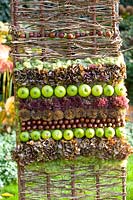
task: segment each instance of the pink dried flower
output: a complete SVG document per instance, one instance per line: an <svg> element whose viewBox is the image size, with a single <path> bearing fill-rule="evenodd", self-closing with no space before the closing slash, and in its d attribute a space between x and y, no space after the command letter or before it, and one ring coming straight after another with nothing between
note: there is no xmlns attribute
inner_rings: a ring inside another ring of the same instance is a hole
<svg viewBox="0 0 133 200"><path fill-rule="evenodd" d="M107 107L108 105L108 99L104 97L100 97L102 98L97 98L94 103L94 106L99 108L100 107Z"/></svg>
<svg viewBox="0 0 133 200"><path fill-rule="evenodd" d="M127 97L123 96L118 96L116 97L112 97L111 100L111 106L113 107L117 107L129 109L128 108L129 99Z"/></svg>

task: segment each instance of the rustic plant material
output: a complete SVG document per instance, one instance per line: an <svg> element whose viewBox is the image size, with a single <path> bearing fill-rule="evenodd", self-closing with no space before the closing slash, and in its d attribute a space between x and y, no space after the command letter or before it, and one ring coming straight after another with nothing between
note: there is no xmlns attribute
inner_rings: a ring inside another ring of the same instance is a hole
<svg viewBox="0 0 133 200"><path fill-rule="evenodd" d="M114 85L115 84L126 77L126 69L124 65L123 66L111 65L101 65L95 64L93 68L92 69L92 65L88 65L87 67L83 67L82 65L74 65L70 66L67 68L60 68L53 70L49 70L51 71L46 70L30 69L25 68L25 69L17 71L17 69L14 73L15 81L15 83L20 86L26 85L31 87L33 85L41 85L48 84L52 86L63 85L68 86L66 85L81 83L83 82L89 84L97 82L104 82L109 83Z"/></svg>
<svg viewBox="0 0 133 200"><path fill-rule="evenodd" d="M50 129L48 130L55 129L66 129L68 124L72 128L78 128L80 124L83 128L85 128L89 127L96 128L95 126L100 127L108 127L112 126L113 128L118 127L122 127L126 124L125 123L124 119L120 117L116 118L85 118L83 117L81 118L70 119L66 120L67 119L57 120L47 121L40 118L37 120L31 120L33 119L27 120L29 121L23 120L21 123L21 130L41 130Z"/></svg>
<svg viewBox="0 0 133 200"><path fill-rule="evenodd" d="M78 96L71 97L67 96L60 99L60 98L53 97L49 99L42 98L36 99L38 100L30 99L31 98L23 100L19 99L18 100L18 107L21 111L21 109L26 109L28 110L37 112L38 111L44 112L48 110L54 111L60 110L64 112L65 111L69 109L81 108L85 110L88 109L93 109L94 111L97 109L105 109L103 108L110 109L127 109L129 100L128 99L126 96L122 96L102 97L95 97L92 95L86 98L81 97L77 95Z"/></svg>
<svg viewBox="0 0 133 200"><path fill-rule="evenodd" d="M89 139L86 138L82 139L74 139L70 141L61 140L59 141L54 141L53 139L43 140L36 142L31 141L23 144L19 144L16 148L16 149L13 153L13 158L21 165L27 164L36 161L45 161L59 159L73 159L80 155L85 156L94 156L101 159L106 160L123 160L127 158L133 151L133 150L128 142L127 144L127 140L123 138L119 138L115 137L111 139L101 138L93 137L95 138Z"/></svg>

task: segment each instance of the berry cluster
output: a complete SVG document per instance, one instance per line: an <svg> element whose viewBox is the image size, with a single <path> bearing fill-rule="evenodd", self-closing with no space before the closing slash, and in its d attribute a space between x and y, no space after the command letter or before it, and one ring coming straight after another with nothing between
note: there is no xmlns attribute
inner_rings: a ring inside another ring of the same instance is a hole
<svg viewBox="0 0 133 200"><path fill-rule="evenodd" d="M51 137L55 140L60 140L63 138L66 140L72 140L74 137L79 139L85 137L90 139L94 137L95 136L99 138L105 137L109 139L114 137L115 136L119 138L123 137L124 135L124 128L122 127L116 127L115 129L111 127L108 127L104 128L92 128L82 129L84 128L67 129L63 131L62 130L56 129L52 131L46 130L41 131L41 132L36 130L31 132L29 132L25 131L20 133L20 141L23 142L28 142L31 138L31 140L36 141L40 140L41 138L45 140L51 138Z"/></svg>

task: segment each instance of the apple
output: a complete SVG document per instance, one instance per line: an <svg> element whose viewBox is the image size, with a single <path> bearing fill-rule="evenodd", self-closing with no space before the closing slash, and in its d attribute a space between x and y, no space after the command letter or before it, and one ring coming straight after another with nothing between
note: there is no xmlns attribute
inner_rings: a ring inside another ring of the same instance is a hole
<svg viewBox="0 0 133 200"><path fill-rule="evenodd" d="M41 96L41 92L39 88L37 87L33 87L30 91L30 96L34 99L36 99L40 97Z"/></svg>
<svg viewBox="0 0 133 200"><path fill-rule="evenodd" d="M106 127L108 128L105 128L105 132L103 133L105 133L105 137L108 138L113 138L115 134L115 132L114 128L110 127Z"/></svg>
<svg viewBox="0 0 133 200"><path fill-rule="evenodd" d="M76 128L74 131L74 135L76 138L80 138L84 137L84 133L85 135L84 130L85 129L80 128Z"/></svg>
<svg viewBox="0 0 133 200"><path fill-rule="evenodd" d="M90 139L94 137L95 133L95 130L92 128L87 128L85 131L85 136Z"/></svg>
<svg viewBox="0 0 133 200"><path fill-rule="evenodd" d="M55 96L59 97L60 98L65 96L66 94L66 90L64 86L56 86L55 91L54 89Z"/></svg>
<svg viewBox="0 0 133 200"><path fill-rule="evenodd" d="M20 140L21 142L25 142L29 141L30 137L28 132L26 130L25 132L21 132L19 138L20 136Z"/></svg>
<svg viewBox="0 0 133 200"><path fill-rule="evenodd" d="M112 96L114 94L114 90L113 86L109 85L106 85L104 88L104 95L107 96Z"/></svg>
<svg viewBox="0 0 133 200"><path fill-rule="evenodd" d="M70 129L68 129L64 131L63 136L65 140L69 140L73 139L74 135L73 131Z"/></svg>
<svg viewBox="0 0 133 200"><path fill-rule="evenodd" d="M117 127L115 130L116 136L119 138L123 137L124 135L125 130L124 127Z"/></svg>
<svg viewBox="0 0 133 200"><path fill-rule="evenodd" d="M29 89L25 87L20 87L17 92L17 96L22 99L25 99L29 97Z"/></svg>
<svg viewBox="0 0 133 200"><path fill-rule="evenodd" d="M78 89L75 85L69 85L67 88L67 93L69 96L73 96L77 95Z"/></svg>
<svg viewBox="0 0 133 200"><path fill-rule="evenodd" d="M45 140L50 138L51 136L51 132L47 130L44 130L41 134L42 139L44 139Z"/></svg>
<svg viewBox="0 0 133 200"><path fill-rule="evenodd" d="M98 96L102 95L103 91L103 87L100 85L94 85L92 88L92 94L97 97Z"/></svg>
<svg viewBox="0 0 133 200"><path fill-rule="evenodd" d="M115 93L119 96L124 96L125 95L127 90L126 91L126 86L125 88L124 84L117 84L115 87Z"/></svg>
<svg viewBox="0 0 133 200"><path fill-rule="evenodd" d="M53 88L51 86L47 85L44 85L46 86L42 87L42 94L44 97L48 97L47 98L52 96L54 92Z"/></svg>
<svg viewBox="0 0 133 200"><path fill-rule="evenodd" d="M54 130L52 133L52 138L55 140L60 140L62 137L62 131L57 129L58 130Z"/></svg>
<svg viewBox="0 0 133 200"><path fill-rule="evenodd" d="M91 87L89 85L85 84L81 84L78 89L79 95L83 97L86 97L90 95L91 91Z"/></svg>
<svg viewBox="0 0 133 200"><path fill-rule="evenodd" d="M41 136L40 132L35 130L36 131L32 131L30 135L31 135L31 139L35 141L39 140L40 138L40 134Z"/></svg>
<svg viewBox="0 0 133 200"><path fill-rule="evenodd" d="M104 135L104 129L102 128L96 128L96 132L95 132L97 137L102 138Z"/></svg>

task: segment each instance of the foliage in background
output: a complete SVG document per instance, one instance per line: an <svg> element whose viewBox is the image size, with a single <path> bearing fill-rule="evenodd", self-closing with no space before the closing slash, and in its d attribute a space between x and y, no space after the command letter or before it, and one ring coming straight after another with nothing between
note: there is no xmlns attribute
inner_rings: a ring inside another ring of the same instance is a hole
<svg viewBox="0 0 133 200"><path fill-rule="evenodd" d="M9 97L6 102L7 103L1 102L0 103L0 132L2 132L6 130L10 130L15 128L15 109L14 100L14 96L10 97Z"/></svg>
<svg viewBox="0 0 133 200"><path fill-rule="evenodd" d="M1 22L0 23L0 92L2 95L0 99L3 99L1 100L6 101L6 99L12 95L12 76L13 64L9 56L10 47L6 45L5 44L10 42L11 38L11 36L9 34L9 25L7 23L5 24Z"/></svg>
<svg viewBox="0 0 133 200"><path fill-rule="evenodd" d="M133 104L133 15L129 15L129 13L125 12L123 13L122 14L123 20L120 24L121 36L123 40L123 45L122 47L126 63L127 67L127 77L126 84L127 82L128 93L130 101L130 104ZM133 6L132 9L133 11Z"/></svg>
<svg viewBox="0 0 133 200"><path fill-rule="evenodd" d="M0 0L0 21L6 22L10 20L10 11L9 6L10 0Z"/></svg>
<svg viewBox="0 0 133 200"><path fill-rule="evenodd" d="M0 187L2 187L7 184L8 184L13 181L16 180L17 176L17 172L16 163L12 161L11 155L11 151L15 148L15 143L16 139L15 132L14 130L11 134L6 133L0 134L0 165Z"/></svg>

